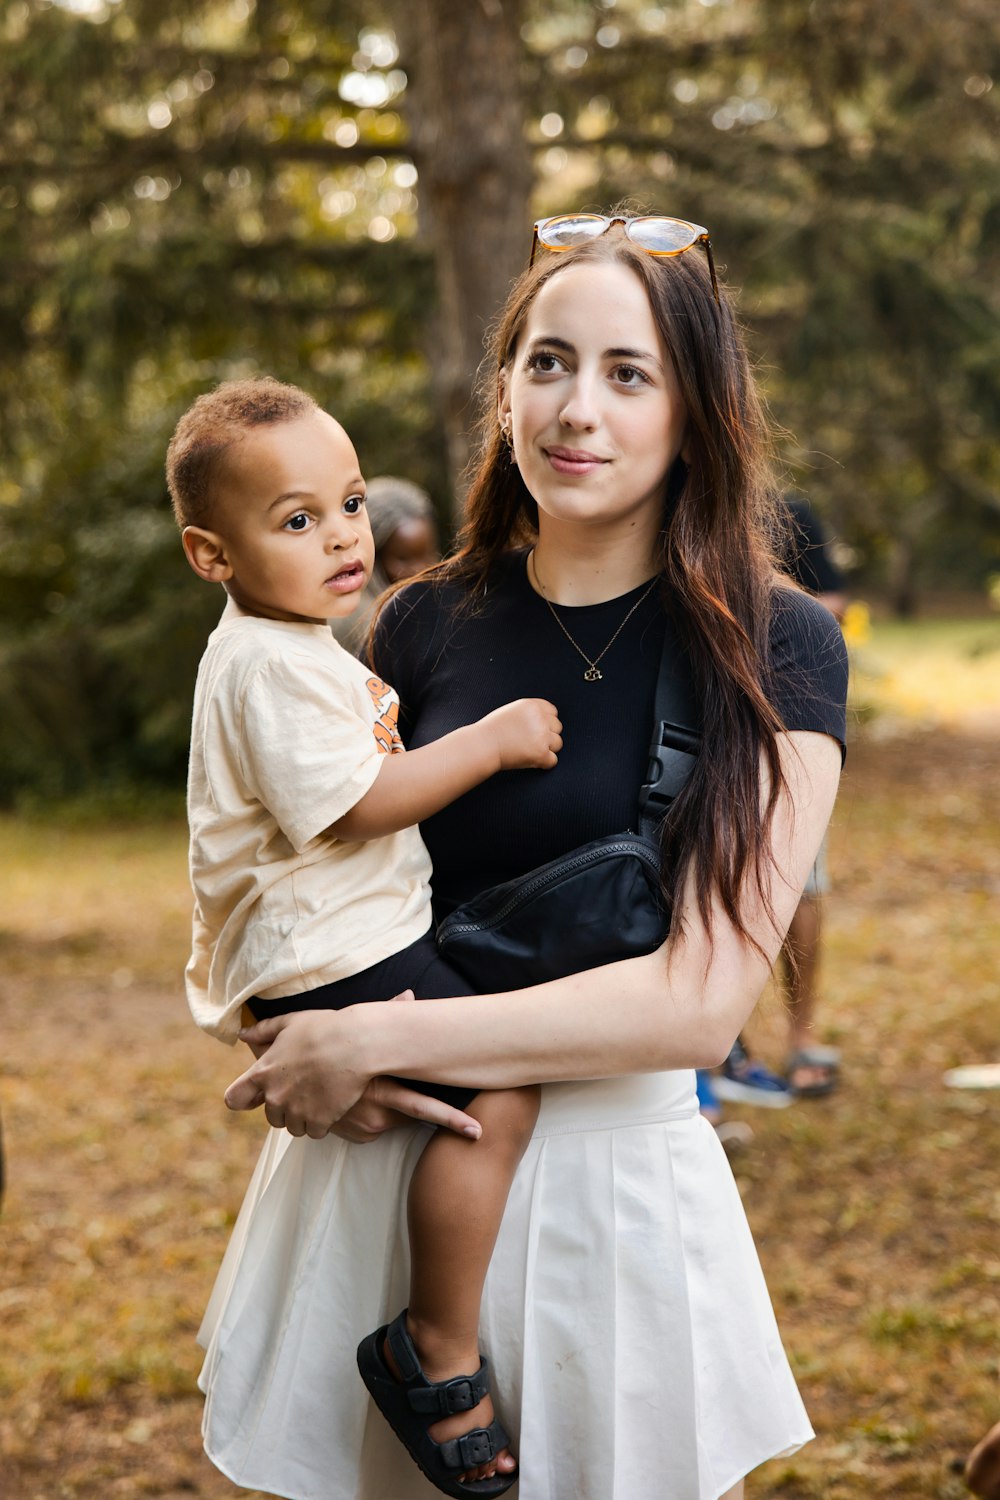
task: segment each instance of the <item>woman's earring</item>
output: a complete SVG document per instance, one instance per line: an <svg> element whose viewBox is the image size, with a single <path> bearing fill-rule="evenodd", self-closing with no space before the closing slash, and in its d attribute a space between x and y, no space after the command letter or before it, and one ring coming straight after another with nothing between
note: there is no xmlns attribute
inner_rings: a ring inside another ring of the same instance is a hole
<svg viewBox="0 0 1000 1500"><path fill-rule="evenodd" d="M516 457L514 451L514 447L512 429L509 421L505 421L500 428L500 433L502 440L509 450L511 462L516 462Z"/></svg>

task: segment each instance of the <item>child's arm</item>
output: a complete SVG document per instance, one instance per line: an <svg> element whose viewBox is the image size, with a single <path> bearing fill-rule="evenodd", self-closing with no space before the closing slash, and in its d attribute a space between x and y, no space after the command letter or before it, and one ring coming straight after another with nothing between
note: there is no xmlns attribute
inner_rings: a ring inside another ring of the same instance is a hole
<svg viewBox="0 0 1000 1500"><path fill-rule="evenodd" d="M632 1073L714 1066L724 1060L769 978L829 818L840 772L840 745L820 732L795 731L778 736L785 784L769 827L763 894L748 874L741 901L750 943L736 929L716 894L709 925L700 917L692 874L666 944L658 951L523 989L468 999L426 999L419 1003L358 1005L339 1011L302 1012L259 1023L248 1038L271 1049L227 1090L226 1101L230 1109L255 1108L263 1095L269 1124L321 1135L338 1125L375 1075L409 1076L485 1089L501 1089L539 1081L604 1078ZM762 795L766 806L769 767L761 765Z"/></svg>
<svg viewBox="0 0 1000 1500"><path fill-rule="evenodd" d="M521 699L499 708L473 724L458 729L419 749L384 756L374 784L346 815L333 824L326 832L344 841L357 842L379 837L419 823L501 770L554 767L562 747L561 726L554 705L542 699Z"/></svg>

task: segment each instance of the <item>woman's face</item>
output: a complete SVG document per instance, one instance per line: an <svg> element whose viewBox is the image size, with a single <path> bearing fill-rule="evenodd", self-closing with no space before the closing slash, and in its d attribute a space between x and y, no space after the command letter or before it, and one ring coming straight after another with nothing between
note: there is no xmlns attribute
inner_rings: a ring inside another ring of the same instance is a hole
<svg viewBox="0 0 1000 1500"><path fill-rule="evenodd" d="M677 379L640 280L627 266L610 262L571 266L553 276L536 295L506 372L500 399L500 420L510 419L516 463L541 515L561 523L636 527L637 522L653 535L660 527L667 475L683 445L687 418Z"/></svg>

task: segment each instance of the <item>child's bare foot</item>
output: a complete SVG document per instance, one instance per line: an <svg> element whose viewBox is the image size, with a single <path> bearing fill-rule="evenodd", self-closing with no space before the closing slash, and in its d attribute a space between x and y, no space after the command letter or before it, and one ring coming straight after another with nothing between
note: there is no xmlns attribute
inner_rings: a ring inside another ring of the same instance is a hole
<svg viewBox="0 0 1000 1500"><path fill-rule="evenodd" d="M438 1383L466 1376L480 1367L480 1356L477 1345L468 1346L453 1344L438 1337L434 1330L419 1325L407 1314L407 1329L419 1356L424 1375L430 1381ZM437 1443L444 1443L478 1428L488 1428L495 1416L491 1395L487 1391L477 1406L444 1418L427 1428L428 1435ZM506 1446L489 1462L469 1469L456 1476L461 1483L513 1474L516 1469L516 1460ZM398 1381L403 1377L386 1339L383 1348L383 1357Z"/></svg>

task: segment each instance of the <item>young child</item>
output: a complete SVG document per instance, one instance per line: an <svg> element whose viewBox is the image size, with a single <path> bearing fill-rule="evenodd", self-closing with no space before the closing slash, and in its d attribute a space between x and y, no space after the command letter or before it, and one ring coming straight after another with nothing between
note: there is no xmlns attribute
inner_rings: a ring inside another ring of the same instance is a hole
<svg viewBox="0 0 1000 1500"><path fill-rule="evenodd" d="M268 378L225 383L193 404L173 433L167 456L168 483L188 562L201 578L224 586L229 598L201 662L195 693L188 796L191 877L195 896L193 950L186 974L189 1004L199 1026L227 1041L237 1039L244 1004L258 1017L390 998L409 987L418 997L468 994L468 986L436 954L431 930L430 861L415 825L500 770L553 767L562 744L556 709L544 700L517 700L421 749L404 753L397 727L398 700L392 690L335 642L328 622L348 616L361 599L372 570L374 549L357 457L345 431L304 392ZM429 1479L450 1495L499 1495L513 1483L516 1469L489 1400L486 1362L479 1362L477 1332L482 1287L513 1174L533 1127L538 1105L535 1087L477 1093L417 1084L465 1109L482 1126L483 1146L443 1129L430 1138L413 1175L408 1202L412 1265L409 1308L358 1349L363 1378L383 1412Z"/></svg>

